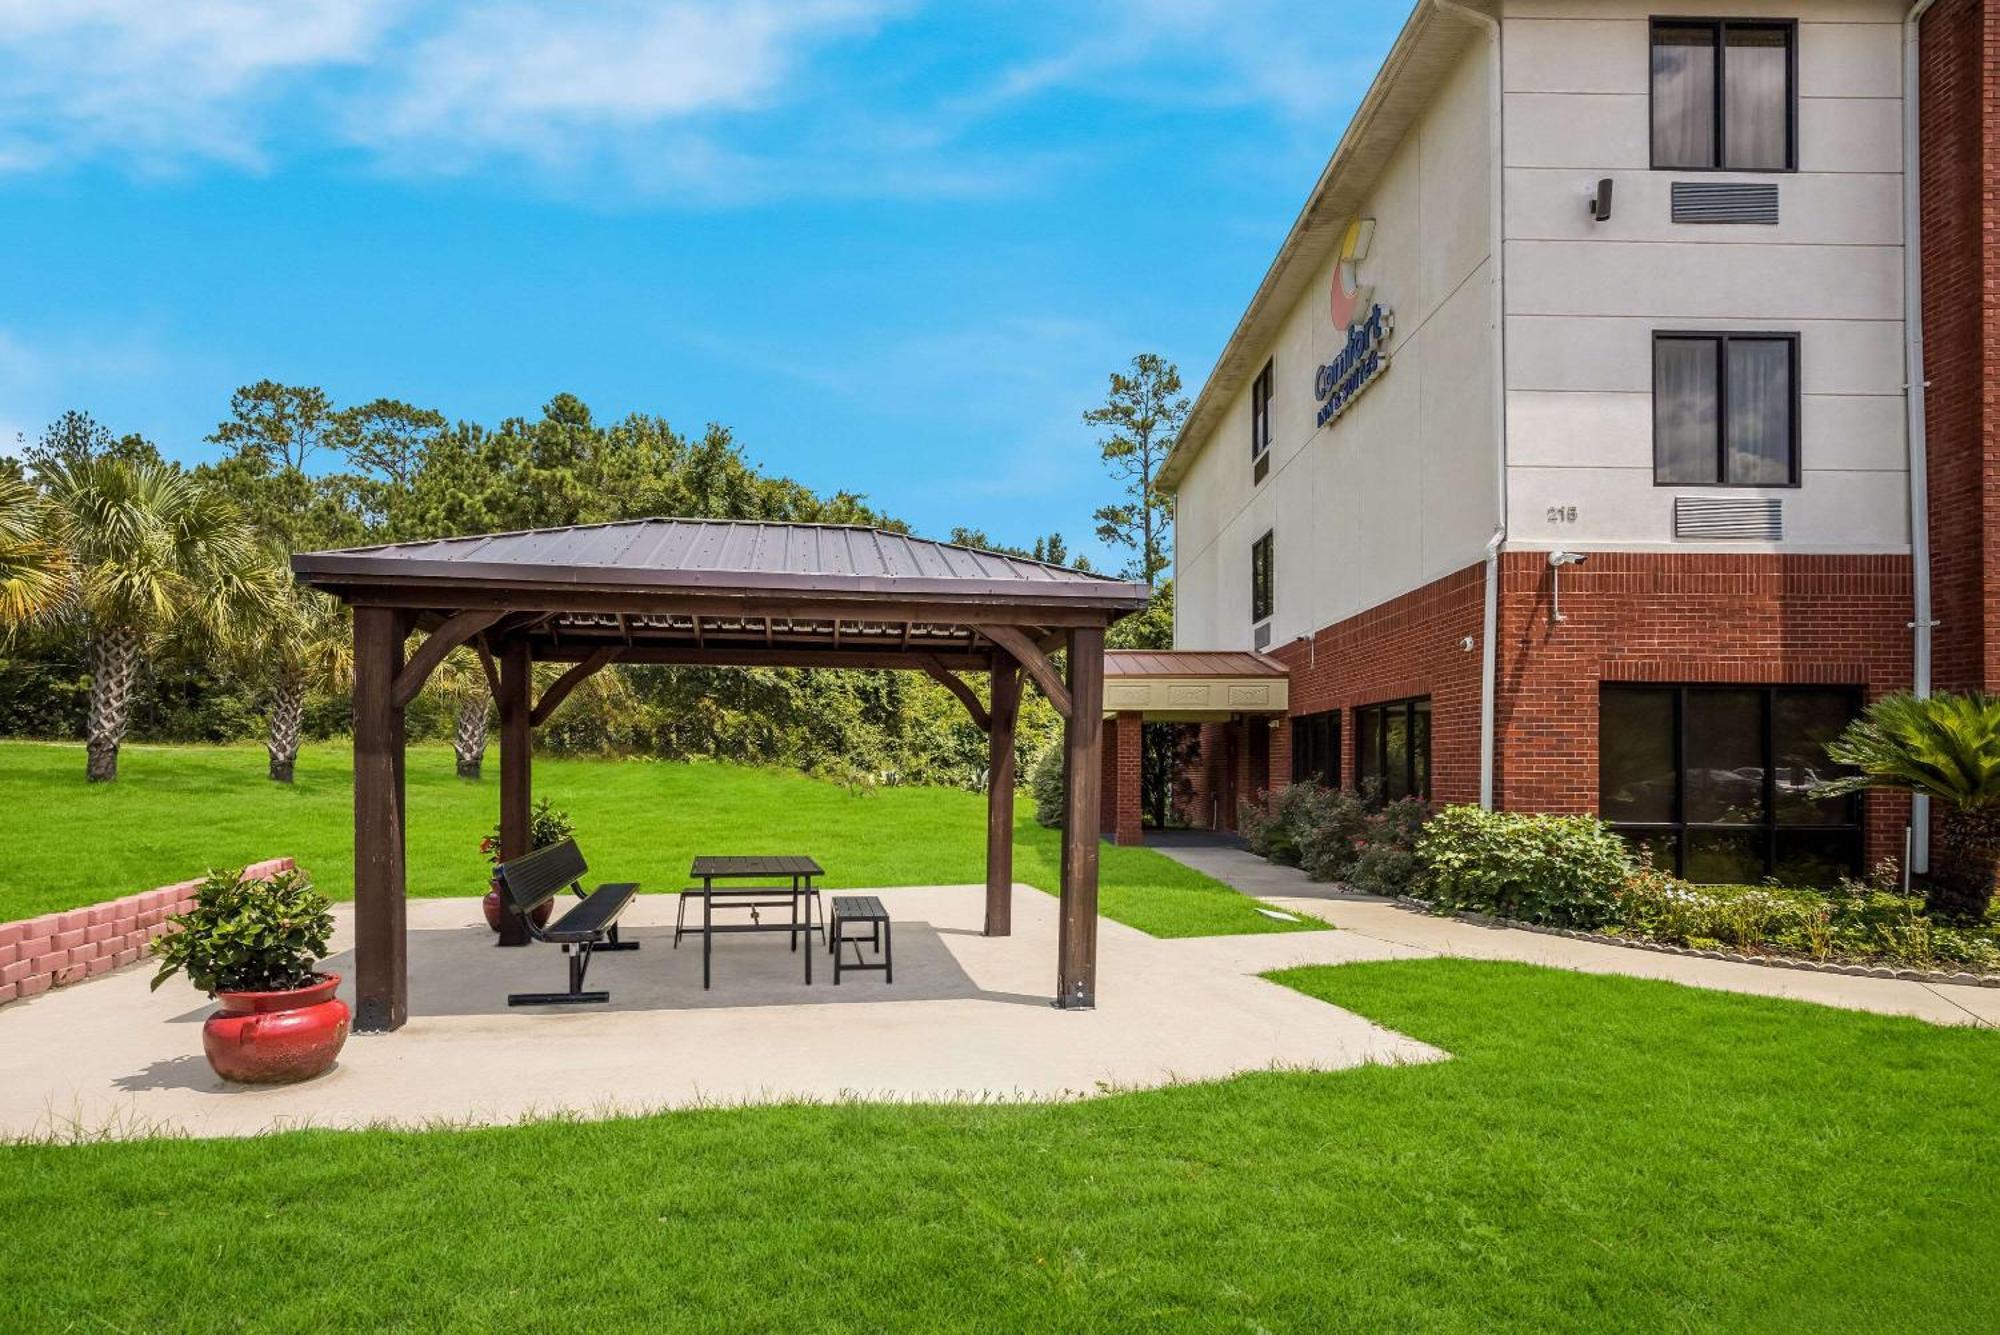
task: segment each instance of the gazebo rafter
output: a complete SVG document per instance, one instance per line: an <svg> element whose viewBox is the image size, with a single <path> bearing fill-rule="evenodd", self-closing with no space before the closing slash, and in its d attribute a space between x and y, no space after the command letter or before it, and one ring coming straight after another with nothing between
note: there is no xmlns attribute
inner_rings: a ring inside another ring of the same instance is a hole
<svg viewBox="0 0 2000 1335"><path fill-rule="evenodd" d="M404 944L404 710L446 653L468 643L478 652L499 711L501 857L528 852L533 734L587 677L611 663L907 670L925 672L954 693L989 739L986 933L1010 933L1015 744L1022 678L1031 677L1065 718L1065 797L1056 1004L1073 1009L1094 1005L1098 819L1105 630L1147 601L1146 586L1018 558L861 527L658 518L297 555L292 564L300 579L341 598L355 608L357 1029L393 1030L408 1018ZM572 665L533 700L533 668L537 661ZM501 931L501 945L525 944L523 925L510 917ZM989 674L988 700L982 703L962 672ZM1067 681L1049 656L1057 646L1067 655ZM417 630L430 635L406 656L406 639Z"/></svg>

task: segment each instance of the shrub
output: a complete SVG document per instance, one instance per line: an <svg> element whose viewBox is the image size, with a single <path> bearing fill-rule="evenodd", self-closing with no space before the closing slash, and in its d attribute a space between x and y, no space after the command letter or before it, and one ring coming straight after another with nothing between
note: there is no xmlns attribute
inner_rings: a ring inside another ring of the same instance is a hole
<svg viewBox="0 0 2000 1335"><path fill-rule="evenodd" d="M1646 866L1629 877L1615 896L1615 915L1623 925L1648 937L1678 943L1713 941L1742 949L1773 944L1822 959L1833 949L1833 913L1826 899L1814 892L1773 886L1694 886Z"/></svg>
<svg viewBox="0 0 2000 1335"><path fill-rule="evenodd" d="M1310 830L1324 790L1312 783L1291 784L1275 793L1261 791L1255 800L1242 803L1239 808L1238 823L1248 848L1274 862L1290 866L1301 866L1301 843Z"/></svg>
<svg viewBox="0 0 2000 1335"><path fill-rule="evenodd" d="M1055 828L1061 825L1064 813L1063 748L1059 737L1040 748L1029 765L1028 784L1037 822L1045 827Z"/></svg>
<svg viewBox="0 0 2000 1335"><path fill-rule="evenodd" d="M1474 806L1451 806L1424 826L1415 850L1423 888L1440 906L1488 912L1529 922L1593 928L1613 918L1618 894L1634 869L1624 841L1599 820L1589 816L1555 816L1486 811Z"/></svg>
<svg viewBox="0 0 2000 1335"><path fill-rule="evenodd" d="M240 871L211 871L195 894L195 908L168 921L176 930L155 940L152 951L162 964L151 985L155 990L176 972L183 972L203 992L292 990L310 984L318 975L315 965L325 957L333 926L329 903L301 870L287 870L264 881L244 880Z"/></svg>
<svg viewBox="0 0 2000 1335"><path fill-rule="evenodd" d="M1350 790L1314 787L1313 796L1303 809L1304 824L1297 837L1301 866L1314 881L1340 881L1350 878L1358 858L1360 842L1365 838L1373 816L1364 800Z"/></svg>
<svg viewBox="0 0 2000 1335"><path fill-rule="evenodd" d="M1393 897L1413 892L1421 867L1416 853L1422 832L1437 811L1431 804L1417 797L1404 797L1375 810L1367 810L1367 797L1357 798L1365 813L1363 833L1354 841L1355 860L1346 880L1351 888L1367 893Z"/></svg>

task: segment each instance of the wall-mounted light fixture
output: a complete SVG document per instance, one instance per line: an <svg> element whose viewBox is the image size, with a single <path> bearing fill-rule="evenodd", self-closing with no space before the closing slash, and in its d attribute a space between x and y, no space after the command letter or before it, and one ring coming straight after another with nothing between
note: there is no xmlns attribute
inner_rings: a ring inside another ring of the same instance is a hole
<svg viewBox="0 0 2000 1335"><path fill-rule="evenodd" d="M1588 558L1588 554L1561 550L1556 550L1549 553L1548 562L1552 570L1552 621L1560 623L1566 620L1560 609L1560 570L1565 566L1583 564Z"/></svg>
<svg viewBox="0 0 2000 1335"><path fill-rule="evenodd" d="M1600 178L1594 191L1588 198L1588 204L1592 218L1599 223L1608 221L1612 215L1612 207L1614 183L1612 178Z"/></svg>

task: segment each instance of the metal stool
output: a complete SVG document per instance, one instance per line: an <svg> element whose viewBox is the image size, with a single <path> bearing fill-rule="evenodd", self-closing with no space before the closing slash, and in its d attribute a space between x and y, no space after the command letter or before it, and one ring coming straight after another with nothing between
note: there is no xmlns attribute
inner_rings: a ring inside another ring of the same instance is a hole
<svg viewBox="0 0 2000 1335"><path fill-rule="evenodd" d="M881 971L885 973L885 983L893 983L892 923L880 900L874 896L834 896L827 936L834 963L834 984L839 985L843 971ZM881 959L881 963L867 964L861 948L864 942L871 944ZM855 946L855 962L844 964L842 948L845 943ZM865 934L847 935L848 924L869 929Z"/></svg>

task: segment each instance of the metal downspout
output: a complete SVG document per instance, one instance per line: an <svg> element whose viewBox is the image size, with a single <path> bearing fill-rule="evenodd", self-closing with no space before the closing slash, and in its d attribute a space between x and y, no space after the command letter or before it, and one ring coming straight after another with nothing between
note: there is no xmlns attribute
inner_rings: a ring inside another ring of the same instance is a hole
<svg viewBox="0 0 2000 1335"><path fill-rule="evenodd" d="M1906 423L1913 586L1913 693L1921 698L1931 693L1934 618L1932 601L1927 462L1926 393L1922 298L1919 21L1935 0L1916 0L1904 19L1903 114L1903 257ZM1929 799L1917 795L1912 802L1910 872L1928 871L1929 843Z"/></svg>

